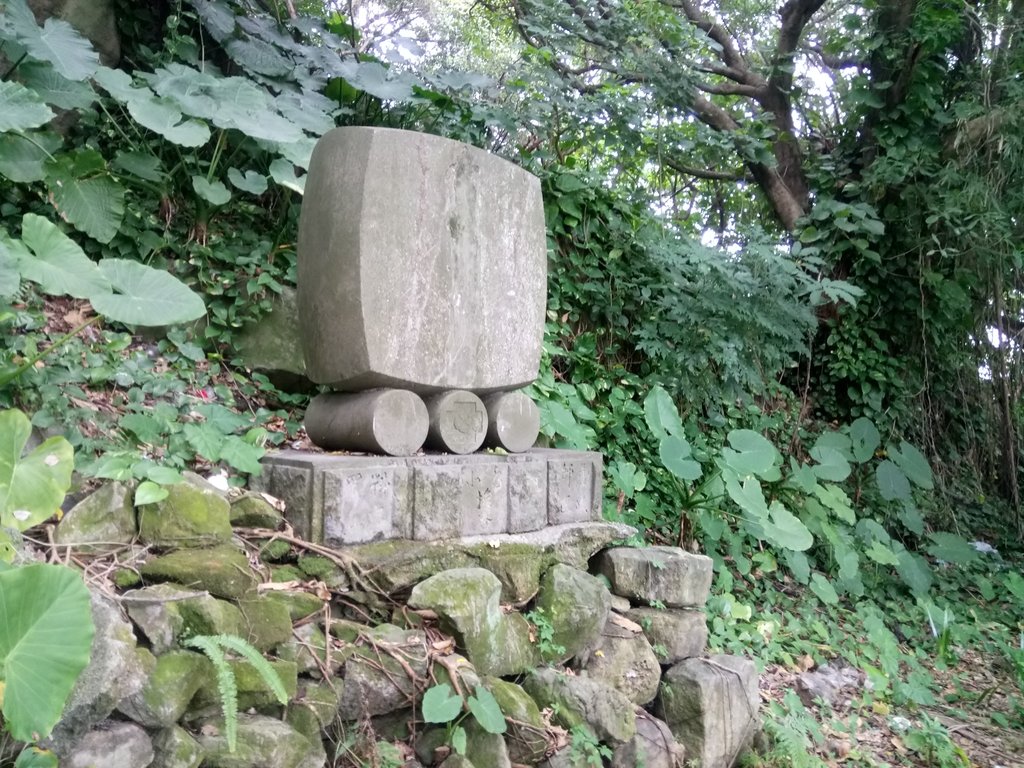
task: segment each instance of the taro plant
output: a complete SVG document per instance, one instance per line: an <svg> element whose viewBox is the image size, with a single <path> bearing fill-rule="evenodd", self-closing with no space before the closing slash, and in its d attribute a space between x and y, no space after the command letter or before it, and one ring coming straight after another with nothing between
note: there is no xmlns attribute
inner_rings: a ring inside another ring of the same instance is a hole
<svg viewBox="0 0 1024 768"><path fill-rule="evenodd" d="M21 566L10 566L15 554L12 536L52 516L59 508L70 484L74 451L63 437L52 437L24 456L31 429L27 416L16 410L0 411L0 705L5 729L18 741L31 742L47 737L58 721L77 678L88 663L94 631L89 594L77 572L62 566L38 563ZM52 754L45 751L26 747L15 764L22 767L55 765Z"/></svg>
<svg viewBox="0 0 1024 768"><path fill-rule="evenodd" d="M922 595L929 591L933 578L926 558L906 546L916 540L932 556L949 563L967 563L978 556L974 548L960 536L945 532L926 532L924 520L914 502L914 488L925 491L933 488L930 465L918 449L906 442L884 444L873 422L862 417L843 430L824 432L808 450L808 462L790 456L786 462L773 444L759 432L737 428L727 433L725 447L700 458L694 453L675 405L665 389L654 387L645 399L645 418L657 442L659 459L683 498L684 521L700 529L709 551L722 563L720 551L727 551L739 573L746 575L755 565L744 552L744 538L768 544L772 558L779 557L798 581L807 585L824 604L836 604L840 594L863 595L865 567L893 569L915 594ZM846 489L856 482L854 497L876 501L872 507L859 509ZM900 536L889 532L899 522Z"/></svg>
<svg viewBox="0 0 1024 768"><path fill-rule="evenodd" d="M462 724L471 714L484 731L497 735L504 733L506 729L505 717L492 693L482 686L476 686L473 693L463 702L462 696L455 694L449 684L443 683L431 687L425 693L420 707L424 721L428 723L444 724L446 728L445 743L450 745L460 755L465 755L467 735Z"/></svg>

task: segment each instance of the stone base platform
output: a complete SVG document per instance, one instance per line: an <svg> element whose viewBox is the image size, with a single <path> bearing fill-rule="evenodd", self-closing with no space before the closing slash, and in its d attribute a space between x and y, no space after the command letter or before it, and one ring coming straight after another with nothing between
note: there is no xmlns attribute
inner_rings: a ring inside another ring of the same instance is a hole
<svg viewBox="0 0 1024 768"><path fill-rule="evenodd" d="M263 459L263 475L252 479L251 486L286 501L286 517L301 538L335 547L393 539L428 541L535 531L550 526L601 520L602 455L597 453L547 449L534 449L520 454L424 455L409 457L321 454L287 450L270 454Z"/></svg>

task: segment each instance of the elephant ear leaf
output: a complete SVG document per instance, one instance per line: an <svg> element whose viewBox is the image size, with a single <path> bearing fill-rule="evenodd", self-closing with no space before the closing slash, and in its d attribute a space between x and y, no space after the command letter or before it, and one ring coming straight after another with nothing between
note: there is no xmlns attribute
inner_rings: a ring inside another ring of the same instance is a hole
<svg viewBox="0 0 1024 768"><path fill-rule="evenodd" d="M0 572L0 682L2 693L2 713L7 729L16 740L30 742L46 738L59 720L65 704L80 674L88 663L94 631L89 594L79 575L71 569L61 566L37 563Z"/></svg>
<svg viewBox="0 0 1024 768"><path fill-rule="evenodd" d="M63 436L50 438L26 455L22 456L31 432L30 422L24 414L16 410L0 411L0 527L25 530L47 519L58 510L70 485L73 466L73 448Z"/></svg>

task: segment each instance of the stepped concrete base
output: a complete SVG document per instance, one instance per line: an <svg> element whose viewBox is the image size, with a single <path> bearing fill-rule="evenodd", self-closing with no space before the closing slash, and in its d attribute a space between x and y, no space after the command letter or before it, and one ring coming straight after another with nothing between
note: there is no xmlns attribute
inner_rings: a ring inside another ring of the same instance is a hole
<svg viewBox="0 0 1024 768"><path fill-rule="evenodd" d="M411 457L317 454L290 450L270 454L262 460L264 470L260 478L253 478L252 487L286 501L286 516L298 535L308 540L338 546L392 539L432 541L478 536L536 531L548 526L601 520L602 455L596 453L534 448L521 454L424 455Z"/></svg>

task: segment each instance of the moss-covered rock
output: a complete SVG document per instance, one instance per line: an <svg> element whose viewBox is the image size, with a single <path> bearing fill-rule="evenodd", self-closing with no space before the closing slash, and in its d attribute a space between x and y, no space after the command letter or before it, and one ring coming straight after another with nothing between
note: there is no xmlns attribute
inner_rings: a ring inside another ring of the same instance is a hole
<svg viewBox="0 0 1024 768"><path fill-rule="evenodd" d="M673 608L702 608L708 597L713 576L713 563L709 557L690 553L678 547L660 546L639 548L616 547L601 552L595 560L596 569L609 580L613 593L634 601L650 604L660 603Z"/></svg>
<svg viewBox="0 0 1024 768"><path fill-rule="evenodd" d="M159 584L125 593L122 597L122 603L127 609L129 616L148 641L153 652L160 655L174 648L179 640L197 635L224 634L240 634L242 630L242 619L240 611L234 604L214 598L207 594L172 584Z"/></svg>
<svg viewBox="0 0 1024 768"><path fill-rule="evenodd" d="M242 597L236 602L242 617L243 629L242 636L260 651L269 651L292 639L292 620L287 603L274 599L272 595Z"/></svg>
<svg viewBox="0 0 1024 768"><path fill-rule="evenodd" d="M491 768L511 768L511 762L507 745L503 735L490 733L483 729L476 720L471 718L465 721L464 727L467 734L465 756L473 765Z"/></svg>
<svg viewBox="0 0 1024 768"><path fill-rule="evenodd" d="M294 630L293 638L278 648L278 657L296 662L300 674L309 675L316 678L323 678L325 671L331 679L339 672L344 662L344 657L336 652L328 653L328 641L320 625L309 623L300 626Z"/></svg>
<svg viewBox="0 0 1024 768"><path fill-rule="evenodd" d="M244 711L251 708L259 710L277 710L281 706L274 692L260 672L247 661L233 659L228 661L235 678L238 695L239 710ZM204 681L191 702L185 717L189 720L211 716L221 711L221 698L215 676L211 675ZM298 683L297 667L294 662L279 660L268 662L277 674L290 700L296 696Z"/></svg>
<svg viewBox="0 0 1024 768"><path fill-rule="evenodd" d="M290 703L287 710L285 720L300 732L312 741L319 740L323 731L334 722L338 714L340 681L333 685L327 681L318 683L304 680L300 683L296 697Z"/></svg>
<svg viewBox="0 0 1024 768"><path fill-rule="evenodd" d="M537 651L530 641L530 628L528 622L518 614L504 614L499 603L501 585L495 576L488 571L478 568L466 568L445 571L423 581L413 589L408 602L411 607L433 610L440 616L443 625L453 633L473 665L480 674L500 676L519 674L533 667L537 661Z"/></svg>
<svg viewBox="0 0 1024 768"><path fill-rule="evenodd" d="M155 547L174 547L181 546L200 547L213 546L229 542L232 535L230 523L230 505L224 497L200 478L187 477L185 482L167 487L168 496L161 501L140 506L138 520L140 537L145 543Z"/></svg>
<svg viewBox="0 0 1024 768"><path fill-rule="evenodd" d="M292 551L291 544L285 540L279 539L257 539L253 542L259 547L258 554L262 561L269 562L280 562L290 558Z"/></svg>
<svg viewBox="0 0 1024 768"><path fill-rule="evenodd" d="M246 492L230 501L230 522L233 527L264 528L276 530L284 523L284 516L259 493L251 492Z"/></svg>
<svg viewBox="0 0 1024 768"><path fill-rule="evenodd" d="M158 731L153 738L153 744L155 756L153 761L147 768L197 768L202 761L204 755L204 751L197 741L186 731L182 727L175 726Z"/></svg>
<svg viewBox="0 0 1024 768"><path fill-rule="evenodd" d="M185 651L171 651L157 658L154 668L141 691L122 700L118 706L120 711L136 722L148 728L170 728L184 715L190 701L205 681L213 675L212 666L207 658L201 654Z"/></svg>
<svg viewBox="0 0 1024 768"><path fill-rule="evenodd" d="M602 581L584 572L563 564L556 564L547 571L542 579L536 607L550 624L553 631L552 644L564 649L555 660L563 661L576 656L598 644L610 610L610 593Z"/></svg>
<svg viewBox="0 0 1024 768"><path fill-rule="evenodd" d="M534 764L543 759L548 745L547 730L538 706L522 687L511 682L488 676L484 681L484 685L493 695L506 718L508 730L505 735L510 761L519 764Z"/></svg>
<svg viewBox="0 0 1024 768"><path fill-rule="evenodd" d="M240 598L256 588L257 579L244 552L231 546L218 546L205 549L181 549L158 557L143 564L139 570L146 581L175 582L188 588L207 591L216 596L232 599Z"/></svg>
<svg viewBox="0 0 1024 768"><path fill-rule="evenodd" d="M238 719L237 749L233 752L229 751L222 718L212 718L200 724L198 740L205 752L203 763L204 768L323 768L325 760L323 745L319 743L314 744L292 726L275 718L257 715L239 714Z"/></svg>
<svg viewBox="0 0 1024 768"><path fill-rule="evenodd" d="M78 503L65 515L56 529L55 542L62 547L69 546L84 552L100 552L131 543L138 534L131 486L123 483L112 482L104 485Z"/></svg>
<svg viewBox="0 0 1024 768"><path fill-rule="evenodd" d="M293 623L322 612L326 601L322 598L312 593L300 590L276 590L267 592L262 596L266 600L277 602L285 606Z"/></svg>
<svg viewBox="0 0 1024 768"><path fill-rule="evenodd" d="M552 669L538 669L524 680L524 688L540 707L554 709L556 722L568 729L582 725L598 739L613 746L617 746L632 739L636 732L636 717L634 705L621 693L608 685L588 678L564 674Z"/></svg>

